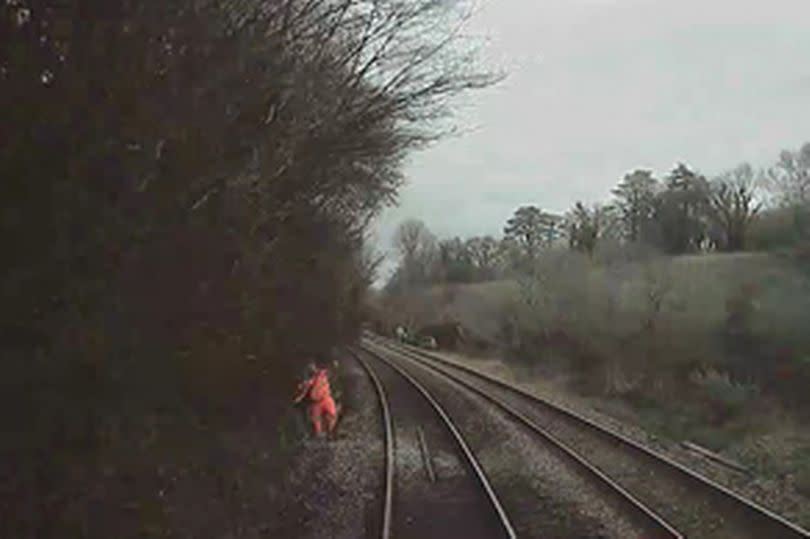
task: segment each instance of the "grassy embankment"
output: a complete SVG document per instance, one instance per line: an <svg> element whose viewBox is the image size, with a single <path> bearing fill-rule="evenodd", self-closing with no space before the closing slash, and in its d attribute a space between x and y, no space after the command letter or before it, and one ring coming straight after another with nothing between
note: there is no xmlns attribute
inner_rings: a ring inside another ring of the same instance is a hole
<svg viewBox="0 0 810 539"><path fill-rule="evenodd" d="M673 440L692 440L742 461L760 475L773 477L794 476L797 488L810 494L810 434L807 397L803 389L810 378L810 336L805 328L810 309L810 279L787 260L763 254L708 255L649 259L645 261L597 264L577 255L563 254L541 264L537 279L438 287L411 296L411 310L426 321L457 320L473 339L493 343L490 351L476 353L500 359L510 370L555 380L570 390L592 399L600 408Z"/></svg>

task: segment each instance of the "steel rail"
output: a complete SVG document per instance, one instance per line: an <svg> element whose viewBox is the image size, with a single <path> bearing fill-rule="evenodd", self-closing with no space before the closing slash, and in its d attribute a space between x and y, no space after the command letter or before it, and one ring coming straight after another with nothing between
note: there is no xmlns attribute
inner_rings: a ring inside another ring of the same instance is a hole
<svg viewBox="0 0 810 539"><path fill-rule="evenodd" d="M393 435L393 422L386 394L383 386L376 373L367 362L350 349L351 355L358 361L371 380L379 401L383 422L385 453L384 491L383 512L381 530L381 539L391 539L393 494L394 470Z"/></svg>
<svg viewBox="0 0 810 539"><path fill-rule="evenodd" d="M588 475L596 478L600 485L617 496L622 502L626 504L641 517L645 525L650 527L657 532L655 537L674 539L684 539L685 535L675 527L623 487L583 457L567 444L558 439L547 430L507 403L479 388L430 365L424 366L451 380L466 389L480 396L504 411L518 422L539 436L572 461Z"/></svg>
<svg viewBox="0 0 810 539"><path fill-rule="evenodd" d="M517 539L517 534L504 508L483 469L458 428L440 404L424 386L398 365L377 352L363 348L364 351L385 364L395 371L420 393L440 418L459 447L479 483L486 493L489 500L507 537L511 539Z"/></svg>
<svg viewBox="0 0 810 539"><path fill-rule="evenodd" d="M380 344L385 347L406 352L424 362L429 361L464 372L484 382L493 384L585 427L591 431L603 436L676 472L698 485L718 495L742 509L758 517L762 523L771 528L770 532L780 534L766 536L788 539L810 539L810 532L771 510L692 469L668 456L606 426L600 424L565 406L552 402L476 369L409 346L392 343L387 338Z"/></svg>

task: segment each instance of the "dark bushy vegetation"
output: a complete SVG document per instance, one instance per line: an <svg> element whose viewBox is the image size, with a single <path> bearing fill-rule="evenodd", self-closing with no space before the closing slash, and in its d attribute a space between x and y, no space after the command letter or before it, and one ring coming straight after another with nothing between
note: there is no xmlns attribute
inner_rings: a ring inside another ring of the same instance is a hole
<svg viewBox="0 0 810 539"><path fill-rule="evenodd" d="M362 242L367 223L396 194L403 155L434 139L448 97L490 81L468 71L470 59L449 54L452 37L435 22L459 17L455 10L432 1L294 0L171 0L147 3L118 0L33 1L11 0L0 5L0 179L0 233L5 251L1 274L3 452L0 467L0 536L9 537L200 535L182 524L198 526L209 536L224 536L241 506L226 495L239 473L265 474L264 486L283 465L274 433L302 359L323 356L356 336L373 267ZM257 424L255 445L271 453L264 468L244 471L250 459L228 448L225 432ZM187 499L165 485L190 474L198 476Z"/></svg>

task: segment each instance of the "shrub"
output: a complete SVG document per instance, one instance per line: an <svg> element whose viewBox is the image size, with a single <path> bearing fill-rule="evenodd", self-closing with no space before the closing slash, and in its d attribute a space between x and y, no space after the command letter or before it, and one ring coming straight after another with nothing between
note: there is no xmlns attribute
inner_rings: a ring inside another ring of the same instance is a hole
<svg viewBox="0 0 810 539"><path fill-rule="evenodd" d="M806 496L810 496L810 456L806 456L797 467L796 478L795 478L797 490Z"/></svg>
<svg viewBox="0 0 810 539"><path fill-rule="evenodd" d="M759 395L759 388L752 384L745 384L733 381L728 373L720 372L713 369L693 373L691 380L701 390L711 412L710 419L715 424L723 422L738 414L755 398Z"/></svg>
<svg viewBox="0 0 810 539"><path fill-rule="evenodd" d="M363 296L372 279L362 252L364 232L372 217L392 200L402 180L400 167L407 152L434 140L449 97L492 81L470 71L469 58L454 57L435 20L450 20L459 8L430 0L395 0L334 2L330 0L132 2L121 0L91 0L69 3L47 0L0 2L0 108L5 112L0 127L0 237L6 249L0 276L2 336L6 347L0 373L0 411L15 428L4 430L0 480L0 536L121 536L114 531L73 534L60 529L71 488L100 493L104 488L62 480L71 469L92 479L101 451L138 454L139 432L196 440L187 451L206 452L219 434L256 419L272 427L287 403L297 361L357 337ZM115 446L105 446L111 431L123 432ZM172 535L200 535L176 529Z"/></svg>

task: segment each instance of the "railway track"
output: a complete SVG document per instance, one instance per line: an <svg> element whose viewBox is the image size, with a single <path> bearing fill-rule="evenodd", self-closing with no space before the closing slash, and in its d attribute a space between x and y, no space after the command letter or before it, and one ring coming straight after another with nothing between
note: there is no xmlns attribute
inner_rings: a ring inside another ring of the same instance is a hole
<svg viewBox="0 0 810 539"><path fill-rule="evenodd" d="M548 444L552 445L553 456L540 452L543 460L557 460L566 461L565 466L575 468L573 472L587 475L587 481L597 482L597 488L591 490L597 493L596 496L605 496L605 490L612 503L617 499L618 512L623 513L627 520L634 523L630 528L638 531L630 537L661 538L673 539L683 537L674 528L611 480L576 456L572 451L542 433L530 428L534 435L540 434ZM601 532L589 531L569 524L565 531L558 531L556 535L548 535L527 521L537 520L537 515L551 513L547 503L530 492L509 492L517 490L513 481L501 482L504 495L509 496L510 504L498 503L497 507L503 522L510 522L506 512L515 513L521 521L521 537L604 537ZM366 349L373 357L372 362L383 362L391 371L395 371L410 383L421 387L420 391L442 409L436 399L428 391L405 366L398 365L399 361L375 351ZM377 386L381 402L385 402L387 392L384 387L391 387L391 377L389 372L388 381L379 381L383 376L378 375L367 360L364 365ZM380 407L386 416L385 410L415 410L414 403L395 398ZM518 455L510 454L507 459L510 467L519 473L530 474ZM454 529L448 534L423 534L422 537L455 536L468 536L468 533L460 533L458 529ZM487 491L493 501L498 499L492 486L487 485ZM468 442L464 444L468 447L465 451L472 463L475 460ZM412 495L404 494L394 506L398 507ZM453 421L446 411L442 411L441 415L452 425ZM517 537L510 523L507 537ZM458 435L459 439L463 439L460 428L454 425L453 429ZM480 464L476 464L480 477L486 478ZM408 529L407 526L391 524L388 528ZM564 520L576 520L577 516L566 514ZM477 537L498 537L490 532ZM441 515L447 515L447 510L439 509ZM386 459L388 463L395 461L394 456ZM388 465L385 470L388 477L391 473ZM573 508L567 513L580 513ZM518 418L518 422L525 424L525 419ZM396 439L401 439L403 435L394 435ZM402 533L393 533L397 537L401 537ZM403 508L402 512L408 513L408 508ZM470 512L464 512L467 516L465 520L469 518ZM396 488L395 492L407 489ZM394 510L394 521L398 511ZM484 478L483 484L489 484ZM573 473L570 468L566 473ZM547 478L539 480L548 482ZM383 422L388 422L384 417Z"/></svg>
<svg viewBox="0 0 810 539"><path fill-rule="evenodd" d="M460 431L448 414L425 387L399 366L383 357L369 353L352 352L371 378L380 403L385 441L385 473L380 534L381 539L397 538L462 537L473 539L498 538L513 539L517 537L508 516L482 468Z"/></svg>
<svg viewBox="0 0 810 539"><path fill-rule="evenodd" d="M810 538L810 533L773 512L751 501L660 453L592 421L584 416L473 369L426 352L376 338L365 343L377 349L387 350L451 380L461 387L480 395L494 405L524 420L566 446L594 468L610 479L664 521L681 537L775 539Z"/></svg>

